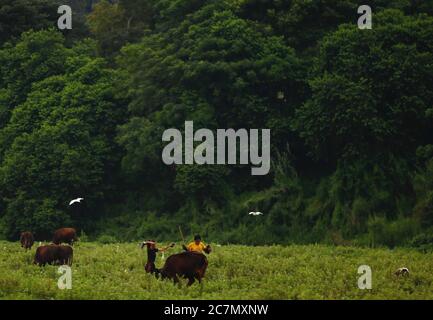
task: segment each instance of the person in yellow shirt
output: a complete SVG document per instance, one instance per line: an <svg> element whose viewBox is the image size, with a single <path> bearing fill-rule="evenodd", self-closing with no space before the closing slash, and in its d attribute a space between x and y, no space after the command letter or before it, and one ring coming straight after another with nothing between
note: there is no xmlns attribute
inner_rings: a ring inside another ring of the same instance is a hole
<svg viewBox="0 0 433 320"><path fill-rule="evenodd" d="M195 235L194 237L194 241L188 244L188 246L183 245L183 249L190 252L206 253L210 253L211 250L209 245L206 246L201 240L201 236L199 235Z"/></svg>

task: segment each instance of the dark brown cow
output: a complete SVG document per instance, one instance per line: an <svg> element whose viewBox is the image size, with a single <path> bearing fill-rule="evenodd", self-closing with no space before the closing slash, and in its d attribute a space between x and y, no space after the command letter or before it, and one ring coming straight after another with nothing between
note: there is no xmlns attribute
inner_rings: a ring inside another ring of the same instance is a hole
<svg viewBox="0 0 433 320"><path fill-rule="evenodd" d="M24 249L31 249L34 243L34 238L32 233L30 232L22 232L20 237L20 241L21 245Z"/></svg>
<svg viewBox="0 0 433 320"><path fill-rule="evenodd" d="M203 251L207 254L210 254L212 250L211 246L209 245L207 245Z"/></svg>
<svg viewBox="0 0 433 320"><path fill-rule="evenodd" d="M51 241L55 244L67 243L71 245L75 242L79 240L78 239L76 235L76 230L73 228L62 228L55 231L53 237L53 241Z"/></svg>
<svg viewBox="0 0 433 320"><path fill-rule="evenodd" d="M159 272L163 279L166 278L172 279L176 283L180 282L179 281L178 275L188 279L188 286L192 285L196 278L201 284L201 281L204 276L208 263L206 256L203 254L195 252L183 252L181 253L175 254L168 257L165 263L163 268L159 270Z"/></svg>
<svg viewBox="0 0 433 320"><path fill-rule="evenodd" d="M41 266L45 266L45 264L55 264L64 265L66 264L70 266L72 265L73 251L72 247L65 245L59 245L51 244L47 245L41 246L37 248L34 260L34 264Z"/></svg>

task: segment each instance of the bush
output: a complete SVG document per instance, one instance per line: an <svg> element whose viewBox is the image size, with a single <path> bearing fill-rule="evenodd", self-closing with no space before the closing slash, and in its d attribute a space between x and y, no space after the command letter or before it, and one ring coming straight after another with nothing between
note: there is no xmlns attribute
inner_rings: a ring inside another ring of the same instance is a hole
<svg viewBox="0 0 433 320"><path fill-rule="evenodd" d="M83 242L87 242L89 241L89 237L88 236L84 231L83 229L80 233L79 240Z"/></svg>
<svg viewBox="0 0 433 320"><path fill-rule="evenodd" d="M413 238L418 231L419 233L419 224L415 220L408 218L400 218L394 221L389 221L383 217L374 217L370 218L367 224L370 237L370 244L373 246L384 245L392 248L398 246L405 245L409 239Z"/></svg>
<svg viewBox="0 0 433 320"><path fill-rule="evenodd" d="M412 238L408 243L409 246L412 247L416 248L424 252L433 251L433 229L428 232L422 233Z"/></svg>
<svg viewBox="0 0 433 320"><path fill-rule="evenodd" d="M102 235L97 238L97 242L104 244L107 244L116 243L119 241L116 238L110 235Z"/></svg>

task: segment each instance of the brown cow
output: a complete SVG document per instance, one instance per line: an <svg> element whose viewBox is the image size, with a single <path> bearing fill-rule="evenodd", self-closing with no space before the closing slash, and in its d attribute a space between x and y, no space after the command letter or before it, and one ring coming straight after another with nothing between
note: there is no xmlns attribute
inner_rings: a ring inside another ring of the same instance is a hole
<svg viewBox="0 0 433 320"><path fill-rule="evenodd" d="M76 241L78 241L78 239L76 235L76 230L73 228L62 228L55 231L53 237L53 241L51 241L55 244L67 243L71 245Z"/></svg>
<svg viewBox="0 0 433 320"><path fill-rule="evenodd" d="M196 278L201 284L201 281L204 276L208 263L207 259L205 255L197 252L184 252L175 254L168 257L162 269L158 270L162 277L162 279L167 278L172 279L176 283L180 282L178 276L181 276L188 279L188 286L192 285Z"/></svg>
<svg viewBox="0 0 433 320"><path fill-rule="evenodd" d="M34 243L34 238L32 233L30 232L22 232L20 236L20 240L21 244L22 247L27 250L27 249L31 249Z"/></svg>
<svg viewBox="0 0 433 320"><path fill-rule="evenodd" d="M61 245L49 244L51 245L46 245L38 247L34 259L34 264L41 266L45 266L45 264L57 264L64 265L66 264L70 266L72 265L73 251L72 247L65 245Z"/></svg>

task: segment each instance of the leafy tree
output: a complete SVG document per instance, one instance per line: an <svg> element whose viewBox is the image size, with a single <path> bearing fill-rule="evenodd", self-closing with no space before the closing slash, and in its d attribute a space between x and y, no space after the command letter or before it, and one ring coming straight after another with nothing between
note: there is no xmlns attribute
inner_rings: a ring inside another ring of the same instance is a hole
<svg viewBox="0 0 433 320"><path fill-rule="evenodd" d="M96 230L126 241L151 234L168 239L174 237L179 223L185 224L185 232L199 232L215 240L253 244L332 241L337 244L347 243L400 245L422 230L428 236L433 215L432 166L433 37L432 0L375 0L363 2L373 8L373 30L359 30L356 25L359 3L354 0L280 1L244 0L238 1L216 0L68 0L74 11L73 30L59 32L54 30L59 3L49 0L0 0L0 237L15 239L23 229L37 232L37 238L50 238L53 229L67 225L85 228L92 236ZM249 166L176 165L166 166L161 160L163 130L170 128L182 129L186 120L194 120L194 128L271 128L271 174L265 177L251 177ZM79 213L68 208L68 200L84 195L86 204ZM264 215L253 219L246 213L252 210L263 211ZM91 33L81 24L86 20Z"/></svg>
<svg viewBox="0 0 433 320"><path fill-rule="evenodd" d="M118 106L113 90L114 72L106 67L104 61L70 51L63 47L57 32L40 31L34 34L30 33L12 49L21 51L28 37L37 39L42 36L56 43L56 48L61 52L70 52L64 66L64 73L60 75L46 75L45 79L40 80L40 72L46 60L32 60L33 56L27 57L25 53L21 62L24 66L32 63L33 73L28 74L29 78L35 77L35 81L25 101L13 109L9 123L1 131L2 138L8 142L0 166L0 186L2 199L6 205L6 209L1 219L6 228L6 235L11 239L26 227L46 234L52 231L53 226L61 226L71 219L67 210L68 199L85 195L90 213L94 210L104 210L100 203L104 197L104 193L112 191L115 183L120 150L114 142L117 124L121 122L123 112ZM17 215L16 207L25 208L25 216Z"/></svg>
<svg viewBox="0 0 433 320"><path fill-rule="evenodd" d="M58 18L57 10L58 6L58 1L54 0L0 0L0 45L9 40L19 37L22 33L31 29L37 30L55 26Z"/></svg>
<svg viewBox="0 0 433 320"><path fill-rule="evenodd" d="M428 138L428 133L433 123L425 115L430 111L433 92L430 84L432 80L432 47L433 19L427 16L409 17L396 10L388 10L375 16L375 28L362 33L353 25L340 26L339 30L325 38L322 42L316 66L316 76L311 80L312 96L296 113L294 127L309 146L316 157L326 159L334 163L341 158L371 156L386 153L402 155L414 154L417 142Z"/></svg>
<svg viewBox="0 0 433 320"><path fill-rule="evenodd" d="M22 34L19 42L15 45L10 43L5 45L0 51L0 128L4 126L8 121L12 110L19 104L26 100L27 95L30 90L33 83L40 81L50 76L62 74L65 69L65 63L70 51L63 44L63 35L52 31L28 32Z"/></svg>
<svg viewBox="0 0 433 320"><path fill-rule="evenodd" d="M113 4L107 1L102 1L96 4L87 19L90 29L92 33L98 42L98 48L101 55L110 57L116 54L120 49L124 45L128 42L133 42L138 40L143 34L145 30L152 26L152 8L148 0L143 1L129 0L123 0Z"/></svg>
<svg viewBox="0 0 433 320"><path fill-rule="evenodd" d="M241 17L261 22L267 26L271 26L276 34L283 35L289 45L304 53L311 55L316 55L314 50L317 46L317 43L328 33L336 30L339 25L345 23L356 23L359 16L357 9L362 4L355 0L317 0L313 1L293 0L272 1L252 0L246 0L241 2L239 13ZM385 9L397 9L403 12L412 14L421 13L427 13L432 14L433 3L432 0L425 1L391 0L368 0L361 3L371 7L375 18L376 14Z"/></svg>
<svg viewBox="0 0 433 320"><path fill-rule="evenodd" d="M164 32L155 32L144 37L141 43L124 47L118 62L124 72L119 88L130 101L129 108L133 117L130 122L122 127L119 140L126 149L125 163L134 163L133 167L138 169L140 180L142 174L151 175L148 161L161 163L160 157L163 145L160 138L164 129L172 127L182 128L185 120L193 120L196 128L256 128L281 125L273 120L279 117L282 122L293 113L294 107L301 99L296 93L304 93L304 84L302 80L304 69L291 48L287 47L279 37L274 37L254 23L240 19L229 10L220 10L221 2L216 5L211 2L192 13L178 26ZM216 179L206 182L212 185L219 185L220 178L207 169L194 168L177 170L167 183L178 185L177 191L186 192L186 186L196 185L198 181L192 175L210 174L208 179ZM203 190L194 194L203 201L203 196L211 197L211 193ZM287 142L287 132L275 137L281 143ZM241 171L242 179L250 179L250 174ZM279 93L285 95L285 100L277 98ZM236 172L230 179L239 180ZM167 172L172 169L162 168Z"/></svg>

